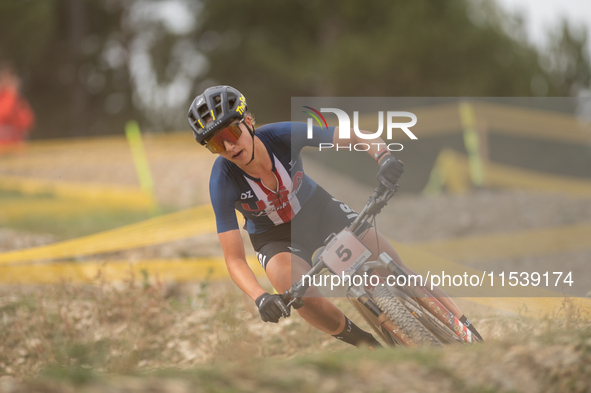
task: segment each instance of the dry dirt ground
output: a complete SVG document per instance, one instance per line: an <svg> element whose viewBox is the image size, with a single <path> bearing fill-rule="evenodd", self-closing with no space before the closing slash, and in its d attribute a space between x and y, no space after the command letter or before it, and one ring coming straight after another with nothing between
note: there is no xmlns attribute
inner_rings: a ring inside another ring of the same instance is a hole
<svg viewBox="0 0 591 393"><path fill-rule="evenodd" d="M262 324L253 305L228 282L148 285L136 276L130 282L114 286L98 282L94 286L76 287L65 284L48 287L0 287L0 391L14 392L37 391L187 392L192 391L395 391L396 385L399 391L566 391L591 392L591 339L588 319L571 309L568 319L536 321L517 315L509 315L457 300L491 342L477 348L459 352L453 349L373 354L346 351L346 345L317 332L295 317L276 325ZM400 192L384 210L377 225L389 238L405 243L591 222L591 200L515 190L480 190L463 195L444 195L434 198ZM208 202L207 179L214 157L186 148L184 143L167 142L166 149L158 150L154 141L147 141L148 155L160 203L179 209ZM28 159L5 161L11 165L0 166L0 173L72 181L129 185L137 183L129 158L109 158L100 147L93 149L96 160L89 162L90 153L77 157L57 155L51 167L43 163L42 155L52 152L36 150L38 164ZM222 253L214 234L120 253L116 256L133 259L213 255ZM359 210L373 190L306 160L306 172L334 195ZM546 271L565 259L581 270L577 277L591 290L590 251L486 262L514 269L536 266ZM60 241L55 235L0 228L0 252ZM153 372L172 367L177 370L161 377ZM126 375L103 380L96 375ZM354 314L346 302L339 305Z"/></svg>

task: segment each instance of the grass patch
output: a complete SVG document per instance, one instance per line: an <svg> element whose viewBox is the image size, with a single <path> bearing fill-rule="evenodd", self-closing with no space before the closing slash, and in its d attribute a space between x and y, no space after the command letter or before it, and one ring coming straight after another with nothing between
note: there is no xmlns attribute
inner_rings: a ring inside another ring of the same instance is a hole
<svg viewBox="0 0 591 393"><path fill-rule="evenodd" d="M37 299L32 294L26 294L21 297L19 297L12 301L10 301L6 304L0 307L0 315L15 315L21 307L26 312L34 312L37 308Z"/></svg>
<svg viewBox="0 0 591 393"><path fill-rule="evenodd" d="M519 391L531 385L531 391L585 391L591 384L591 324L573 310L570 318L555 316L542 321L521 316L489 317L474 321L487 339L487 343L476 345L452 345L441 348L358 350L313 329L294 313L292 317L277 324L266 324L260 321L256 307L230 282L208 282L171 290L163 284L139 275L117 285L98 282L94 285L74 286L67 283L43 287L0 290L0 377L9 377L23 385L22 392L43 385L46 392L67 391L66 387L87 386L89 391L100 391L115 386L135 386L137 391L167 392L180 383L189 391L255 392L264 391L286 393L308 391L391 391L394 385L398 391L474 392ZM347 300L332 299L352 318L359 319L349 308Z"/></svg>

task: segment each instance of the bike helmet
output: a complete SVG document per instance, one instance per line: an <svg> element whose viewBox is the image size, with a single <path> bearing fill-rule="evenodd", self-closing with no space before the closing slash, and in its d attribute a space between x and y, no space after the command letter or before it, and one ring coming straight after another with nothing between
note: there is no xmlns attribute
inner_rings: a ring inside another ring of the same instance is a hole
<svg viewBox="0 0 591 393"><path fill-rule="evenodd" d="M219 131L227 127L235 120L240 120L244 118L247 110L247 106L245 98L239 91L230 86L215 86L207 89L201 94L194 99L189 109L188 116L189 123L193 131L193 134L197 142L205 146L208 140Z"/></svg>

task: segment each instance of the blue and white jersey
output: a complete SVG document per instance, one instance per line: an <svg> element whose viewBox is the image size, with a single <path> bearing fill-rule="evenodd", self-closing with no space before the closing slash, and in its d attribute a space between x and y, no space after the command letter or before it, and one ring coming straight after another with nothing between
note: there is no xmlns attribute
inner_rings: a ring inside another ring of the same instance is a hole
<svg viewBox="0 0 591 393"><path fill-rule="evenodd" d="M215 160L210 179L210 198L215 213L218 234L239 228L234 210L238 210L246 218L246 230L251 234L264 232L278 225L291 221L314 192L317 184L304 173L300 151L305 146L316 146L320 143L331 143L333 139L334 127L325 128L313 127L313 139L307 139L307 127L305 123L284 122L265 125L256 130L256 136L262 141L271 159L273 172L277 180L278 190L272 190L266 187L260 179L251 177L230 161L220 156Z"/></svg>

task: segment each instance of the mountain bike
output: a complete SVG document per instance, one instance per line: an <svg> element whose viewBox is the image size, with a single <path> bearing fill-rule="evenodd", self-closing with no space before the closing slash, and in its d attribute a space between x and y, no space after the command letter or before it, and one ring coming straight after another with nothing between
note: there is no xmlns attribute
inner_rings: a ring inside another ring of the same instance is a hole
<svg viewBox="0 0 591 393"><path fill-rule="evenodd" d="M418 279L419 275L409 275L385 251L372 260L372 253L363 243L360 238L384 207L397 190L397 185L392 190L381 184L374 191L357 217L350 225L337 234L332 234L325 240L325 246L320 248L314 255L310 271L281 296L287 306L297 309L303 306L306 290L312 285L311 281L303 279L323 272L343 277L343 281L348 281L346 296L352 305L386 344L392 346L439 345L453 343L472 343L478 341L477 337L436 298L426 288L427 284Z"/></svg>

